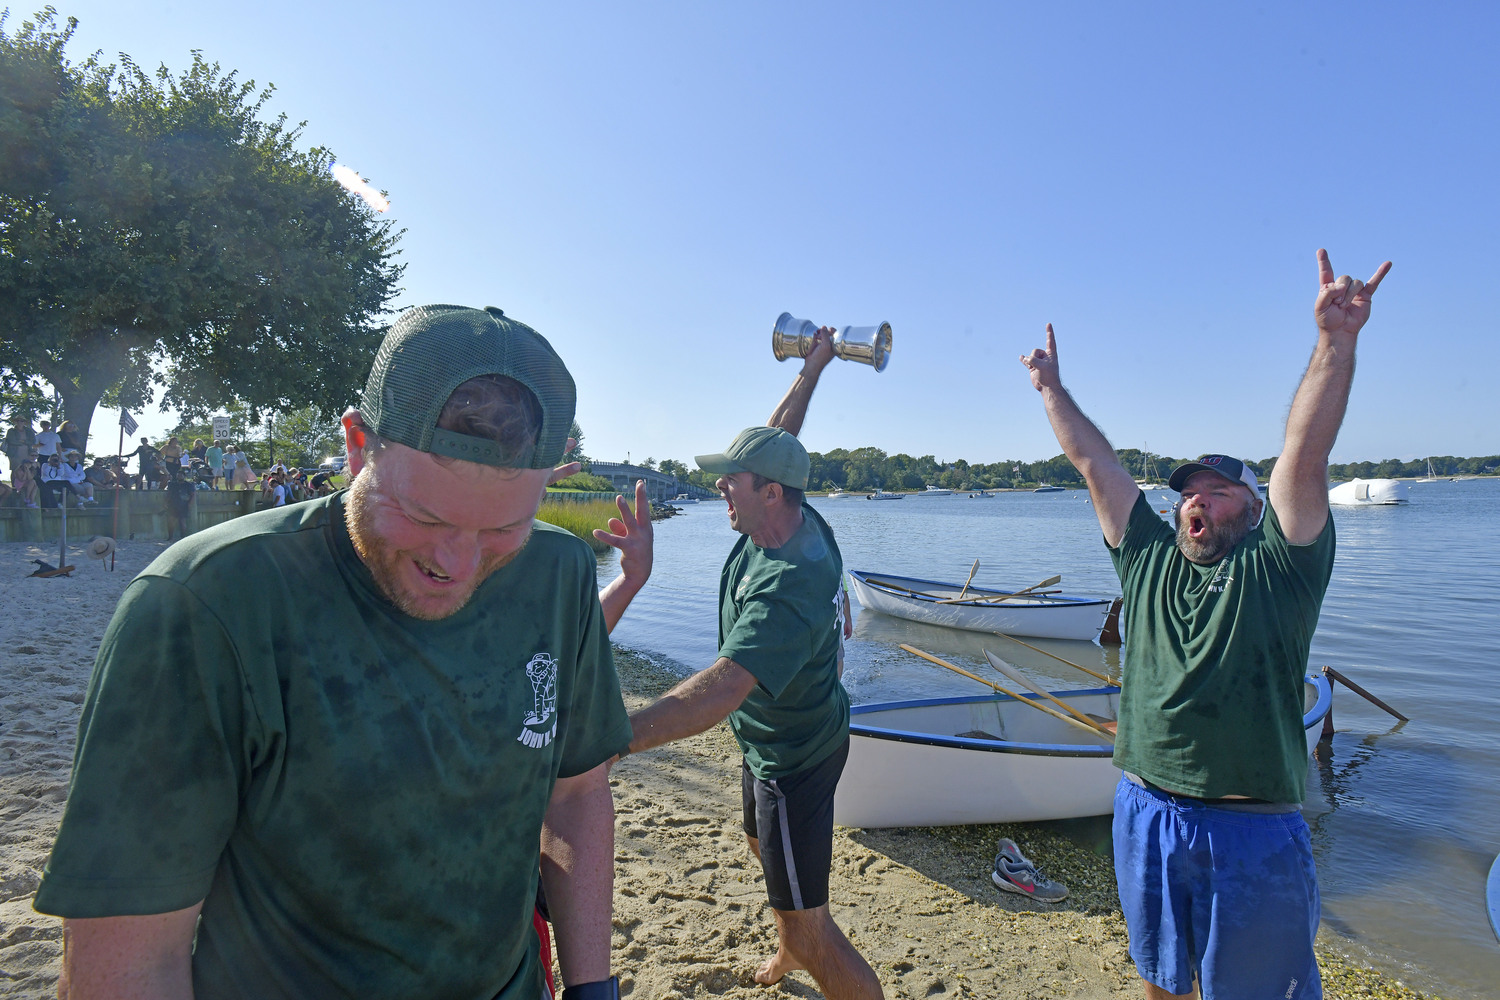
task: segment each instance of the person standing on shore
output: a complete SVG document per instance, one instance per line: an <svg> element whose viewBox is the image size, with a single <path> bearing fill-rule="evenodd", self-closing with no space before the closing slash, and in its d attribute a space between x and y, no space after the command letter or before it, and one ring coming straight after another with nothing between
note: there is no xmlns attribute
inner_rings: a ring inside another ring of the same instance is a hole
<svg viewBox="0 0 1500 1000"><path fill-rule="evenodd" d="M3 439L3 450L7 457L12 475L26 462L33 457L36 444L36 433L31 425L31 418L15 415Z"/></svg>
<svg viewBox="0 0 1500 1000"><path fill-rule="evenodd" d="M722 454L697 456L698 467L721 476L716 484L727 502L730 526L741 535L724 564L720 584L719 654L714 664L673 688L656 703L631 716L633 753L701 732L728 718L742 750L742 819L750 848L762 865L779 938L779 950L754 973L757 982L774 985L788 972L805 968L830 1000L883 997L878 978L831 917L828 903L833 831L832 799L849 750L849 701L840 679L839 654L847 607L841 587L842 563L832 530L804 499L811 460L797 437L820 375L833 356L830 328L820 329L803 368L765 426L745 429Z"/></svg>
<svg viewBox="0 0 1500 1000"><path fill-rule="evenodd" d="M1055 335L1047 325L1047 347L1021 357L1061 446L1084 478L1124 591L1125 665L1114 760L1124 773L1116 793L1113 827L1116 874L1133 957L1150 999L1193 995L1304 998L1323 995L1313 946L1320 915L1318 889L1306 824L1300 813L1308 765L1302 725L1304 676L1310 644L1333 565L1335 542L1328 504L1327 461L1348 404L1358 334L1370 316L1371 298L1392 265L1385 261L1367 283L1334 274L1327 253L1318 250L1319 289L1313 310L1319 338L1288 415L1284 449L1271 474L1267 509L1249 465L1225 455L1208 455L1174 469L1168 484L1182 495L1172 530L1156 515L1102 433L1082 412L1061 383ZM1208 401L1219 387L1203 364L1204 381L1184 391Z"/></svg>
<svg viewBox="0 0 1500 1000"><path fill-rule="evenodd" d="M219 490L223 472L223 462L224 454L221 440L215 439L204 451L204 460L210 472L210 489Z"/></svg>
<svg viewBox="0 0 1500 1000"><path fill-rule="evenodd" d="M538 879L545 885L566 987L561 1000L614 1000L619 985L609 977L614 822L607 767L632 737L609 647L592 550L568 533L534 519L564 449L576 405L573 378L544 338L498 311L435 305L403 311L379 349L360 405L343 416L352 487L322 499L247 515L198 533L170 548L128 586L105 634L84 708L67 807L34 906L65 918L62 994L73 1000L127 996L408 998L431 996L537 1000L545 987L533 919Z"/></svg>

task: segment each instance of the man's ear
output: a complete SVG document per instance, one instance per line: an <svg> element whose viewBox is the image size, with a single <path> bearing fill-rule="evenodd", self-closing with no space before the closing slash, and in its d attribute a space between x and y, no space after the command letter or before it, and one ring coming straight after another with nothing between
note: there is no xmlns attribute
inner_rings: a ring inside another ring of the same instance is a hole
<svg viewBox="0 0 1500 1000"><path fill-rule="evenodd" d="M767 489L766 498L769 503L773 503L780 502L784 496L783 485L775 481L772 481L767 484Z"/></svg>
<svg viewBox="0 0 1500 1000"><path fill-rule="evenodd" d="M350 478L357 476L365 465L364 450L366 443L366 431L361 412L356 409L347 410L341 420L344 430L348 470Z"/></svg>

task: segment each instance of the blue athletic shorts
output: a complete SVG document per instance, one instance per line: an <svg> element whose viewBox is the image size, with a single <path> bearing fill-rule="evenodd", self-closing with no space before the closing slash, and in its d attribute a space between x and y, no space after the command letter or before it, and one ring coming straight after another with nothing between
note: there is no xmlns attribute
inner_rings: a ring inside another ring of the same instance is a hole
<svg viewBox="0 0 1500 1000"><path fill-rule="evenodd" d="M1113 842L1120 899L1129 934L1131 956L1144 980L1175 994L1190 993L1197 977L1203 1000L1321 1000L1321 984L1313 947L1320 916L1320 901L1307 827L1300 812L1260 813L1221 808L1140 786L1122 777L1115 796Z"/></svg>

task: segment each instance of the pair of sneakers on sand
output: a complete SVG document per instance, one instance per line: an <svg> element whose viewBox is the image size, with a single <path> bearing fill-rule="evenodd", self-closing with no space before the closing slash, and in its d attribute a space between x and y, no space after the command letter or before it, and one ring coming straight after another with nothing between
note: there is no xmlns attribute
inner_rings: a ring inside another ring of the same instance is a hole
<svg viewBox="0 0 1500 1000"><path fill-rule="evenodd" d="M1067 888L1041 874L1033 863L1022 854L1015 842L1003 837L999 842L999 851L994 862L991 879L998 888L1025 896L1039 902L1055 903L1065 898L1069 894Z"/></svg>

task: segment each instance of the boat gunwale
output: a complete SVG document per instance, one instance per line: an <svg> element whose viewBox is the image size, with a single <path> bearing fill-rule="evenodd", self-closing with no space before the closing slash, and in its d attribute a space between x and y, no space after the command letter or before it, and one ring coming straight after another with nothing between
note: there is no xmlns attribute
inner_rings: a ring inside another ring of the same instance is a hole
<svg viewBox="0 0 1500 1000"><path fill-rule="evenodd" d="M1113 599L1061 595L1051 596L1020 594L1020 603L1008 605L1003 602L985 602L978 599L960 601L919 593L899 593L878 580L897 580L942 587L954 587L953 583L906 577L892 574L880 574L852 569L847 571L860 582L889 596L929 604L940 604L945 607L971 607L985 609L1025 608L1029 611L1047 608L1077 608L1112 604ZM1009 596L1016 593L988 588L970 586L970 592L989 597ZM1029 598L1035 598L1035 603L1023 603Z"/></svg>
<svg viewBox="0 0 1500 1000"><path fill-rule="evenodd" d="M854 723L854 717L872 712L960 704L994 703L1019 700L999 693L992 695L983 695L873 703L851 706L850 735L918 745L926 745L957 749L1044 756L1094 758L1113 757L1113 745L1093 746L1082 744L1048 744L949 736ZM1328 679L1320 674L1305 674L1304 684L1311 683L1318 694L1314 705L1303 714L1304 732L1322 724L1331 707L1332 689ZM1119 694L1121 688L1109 686L1100 688L1053 691L1054 697Z"/></svg>

